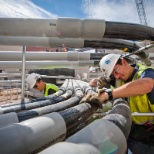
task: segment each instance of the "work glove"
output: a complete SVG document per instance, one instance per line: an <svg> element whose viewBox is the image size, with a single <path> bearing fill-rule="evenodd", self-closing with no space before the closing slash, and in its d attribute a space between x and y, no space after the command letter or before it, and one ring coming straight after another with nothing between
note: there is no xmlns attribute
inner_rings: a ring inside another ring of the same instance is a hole
<svg viewBox="0 0 154 154"><path fill-rule="evenodd" d="M98 93L87 94L85 97L84 96L80 102L81 103L88 103L92 105L93 103L93 105L97 105L98 107L102 109L102 105L103 103L99 98L101 93L105 92L104 89L100 89L98 92Z"/></svg>
<svg viewBox="0 0 154 154"><path fill-rule="evenodd" d="M147 121L144 125L144 126L148 132L150 132L153 136L154 134L154 126L151 122Z"/></svg>
<svg viewBox="0 0 154 154"><path fill-rule="evenodd" d="M102 76L103 77L101 77L98 79L97 84L98 89L101 89L105 87L109 82L106 78Z"/></svg>

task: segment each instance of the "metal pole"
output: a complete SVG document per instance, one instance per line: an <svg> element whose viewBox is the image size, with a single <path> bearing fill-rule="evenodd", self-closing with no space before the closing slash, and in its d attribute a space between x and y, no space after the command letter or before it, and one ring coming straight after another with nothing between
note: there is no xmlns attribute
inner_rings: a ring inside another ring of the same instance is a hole
<svg viewBox="0 0 154 154"><path fill-rule="evenodd" d="M24 95L25 79L25 54L26 48L27 47L23 46L22 57L22 79L21 92L21 103L24 103L25 102Z"/></svg>
<svg viewBox="0 0 154 154"><path fill-rule="evenodd" d="M133 111L132 116L154 116L154 113L153 112L145 113L147 112L143 113L134 112Z"/></svg>

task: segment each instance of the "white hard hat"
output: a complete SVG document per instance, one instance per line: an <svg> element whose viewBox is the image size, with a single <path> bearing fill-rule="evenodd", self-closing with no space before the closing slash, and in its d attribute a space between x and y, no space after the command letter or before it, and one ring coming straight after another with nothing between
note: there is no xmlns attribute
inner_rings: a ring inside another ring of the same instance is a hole
<svg viewBox="0 0 154 154"><path fill-rule="evenodd" d="M26 82L29 84L30 88L31 89L32 89L39 78L41 78L40 75L41 74L31 73L33 74L29 74L26 79Z"/></svg>
<svg viewBox="0 0 154 154"><path fill-rule="evenodd" d="M116 54L107 54L109 55L104 56L101 60L99 64L100 66L101 71L103 72L105 77L109 78L112 72L114 67L118 60L121 56L122 55Z"/></svg>
<svg viewBox="0 0 154 154"><path fill-rule="evenodd" d="M93 72L96 71L96 68L91 66L89 69L89 72Z"/></svg>

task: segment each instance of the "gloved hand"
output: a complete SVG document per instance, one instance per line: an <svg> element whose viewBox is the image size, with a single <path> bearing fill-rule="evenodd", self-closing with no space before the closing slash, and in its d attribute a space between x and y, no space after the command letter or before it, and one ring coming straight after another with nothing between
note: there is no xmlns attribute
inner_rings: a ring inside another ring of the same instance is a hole
<svg viewBox="0 0 154 154"><path fill-rule="evenodd" d="M154 135L154 126L151 122L147 121L144 125L144 126L146 130Z"/></svg>
<svg viewBox="0 0 154 154"><path fill-rule="evenodd" d="M105 80L105 76L104 78L103 76L99 78L97 82L97 85L98 89L101 89L105 87L109 82L106 78Z"/></svg>
<svg viewBox="0 0 154 154"><path fill-rule="evenodd" d="M80 102L81 103L85 103L85 102L90 104L94 104L98 106L99 108L103 108L102 107L103 102L99 99L100 94L105 91L103 90L105 89L101 89L97 92L99 93L96 93L88 94L84 97L83 98Z"/></svg>

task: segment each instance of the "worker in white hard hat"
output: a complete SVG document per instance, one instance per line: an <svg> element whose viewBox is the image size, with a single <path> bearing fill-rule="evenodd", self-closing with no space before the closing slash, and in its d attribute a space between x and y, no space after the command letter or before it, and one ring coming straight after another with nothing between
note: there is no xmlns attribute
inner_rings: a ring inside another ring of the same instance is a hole
<svg viewBox="0 0 154 154"><path fill-rule="evenodd" d="M41 75L36 73L32 73L28 75L26 79L26 81L29 85L31 90L32 88L41 92L45 91L44 92L44 96L47 96L54 93L58 91L58 87L54 84L49 84L45 82L41 79Z"/></svg>
<svg viewBox="0 0 154 154"><path fill-rule="evenodd" d="M129 105L132 112L145 113L154 112L154 69L153 67L149 67L140 63L138 63L131 65L127 62L126 58L122 58L121 55L115 54L108 54L102 58L99 64L103 74L103 78L99 80L99 84L100 86L102 80L102 85L106 84L103 79L104 77L106 78L106 81L108 81L112 78L116 79L121 80L120 86L112 90L111 89L103 90L102 89L95 94L88 94L81 102L95 103L100 105L101 104L108 100L112 100L118 98L128 98ZM154 116L132 116L132 128L129 136L128 143L128 148L131 150L133 154L146 154L144 153L153 154L154 152Z"/></svg>

